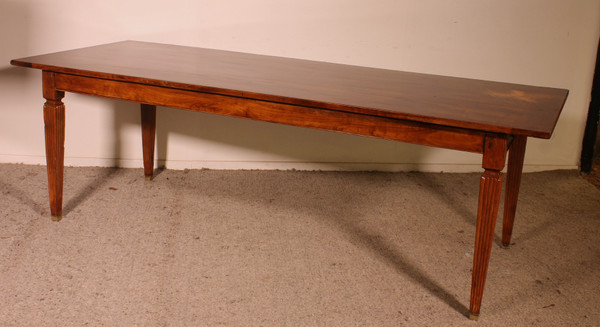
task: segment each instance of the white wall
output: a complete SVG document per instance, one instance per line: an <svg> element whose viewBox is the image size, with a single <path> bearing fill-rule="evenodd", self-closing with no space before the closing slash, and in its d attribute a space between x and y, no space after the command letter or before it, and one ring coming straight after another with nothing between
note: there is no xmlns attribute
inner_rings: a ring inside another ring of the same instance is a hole
<svg viewBox="0 0 600 327"><path fill-rule="evenodd" d="M0 162L45 163L44 152L40 71L9 66L9 59L128 39L222 49L419 72L564 88L571 91L552 140L529 140L525 170L574 169L578 165L600 30L600 0L487 0L482 1L464 0L389 0L367 1L345 0L176 0L162 1L140 0L0 0ZM167 168L354 169L447 171L479 171L481 160L478 155L334 133L163 108L158 108L158 158L166 159ZM142 167L138 105L68 93L64 100L67 110L66 165Z"/></svg>

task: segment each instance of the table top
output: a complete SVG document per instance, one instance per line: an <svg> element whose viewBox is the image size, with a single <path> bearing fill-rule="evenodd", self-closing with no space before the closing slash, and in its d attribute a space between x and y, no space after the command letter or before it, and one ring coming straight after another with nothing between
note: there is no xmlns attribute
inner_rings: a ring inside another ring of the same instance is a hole
<svg viewBox="0 0 600 327"><path fill-rule="evenodd" d="M133 41L114 43L12 60L10 64L56 72L190 90L327 109L422 122L439 125L544 138L551 137L569 90L389 70L209 49Z"/></svg>

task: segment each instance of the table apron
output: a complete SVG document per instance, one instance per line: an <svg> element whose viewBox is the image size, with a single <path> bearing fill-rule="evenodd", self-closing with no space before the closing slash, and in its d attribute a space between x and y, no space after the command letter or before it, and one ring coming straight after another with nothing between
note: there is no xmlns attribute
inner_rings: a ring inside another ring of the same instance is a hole
<svg viewBox="0 0 600 327"><path fill-rule="evenodd" d="M304 106L239 97L137 83L60 73L54 73L56 90L110 98L148 104L249 119L360 135L430 146L477 153L483 153L486 132L398 119L313 107Z"/></svg>

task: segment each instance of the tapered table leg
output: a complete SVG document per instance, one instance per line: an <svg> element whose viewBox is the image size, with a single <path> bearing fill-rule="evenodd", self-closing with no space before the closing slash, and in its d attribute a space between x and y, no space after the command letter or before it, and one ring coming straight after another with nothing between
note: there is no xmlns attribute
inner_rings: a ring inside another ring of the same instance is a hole
<svg viewBox="0 0 600 327"><path fill-rule="evenodd" d="M509 154L506 183L506 187L504 203L504 211L502 235L502 244L505 248L509 247L513 228L522 173L527 137L525 136L514 136L513 142L509 151Z"/></svg>
<svg viewBox="0 0 600 327"><path fill-rule="evenodd" d="M483 161L483 167L485 170L480 181L480 188L477 218L471 292L470 303L470 319L477 320L479 315L487 273L493 241L495 225L497 215L501 196L502 184L503 179L501 171L504 167L506 154L506 137L497 135L486 136L484 148Z"/></svg>
<svg viewBox="0 0 600 327"><path fill-rule="evenodd" d="M46 100L43 109L45 132L46 156L48 179L48 184L50 204L52 220L56 221L60 221L62 217L62 209L63 187L64 165L65 122L65 107L61 100L64 96L64 92L57 91L55 87L54 73L44 71L42 80L43 82L43 95Z"/></svg>
<svg viewBox="0 0 600 327"><path fill-rule="evenodd" d="M151 180L153 175L154 167L155 134L156 132L156 106L153 105L141 104L141 118L142 140L143 153L144 173L146 180Z"/></svg>

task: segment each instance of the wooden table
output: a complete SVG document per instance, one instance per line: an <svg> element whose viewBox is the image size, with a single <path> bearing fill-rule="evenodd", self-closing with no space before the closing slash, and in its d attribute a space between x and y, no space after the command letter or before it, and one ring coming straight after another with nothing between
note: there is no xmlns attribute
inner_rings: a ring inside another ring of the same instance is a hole
<svg viewBox="0 0 600 327"><path fill-rule="evenodd" d="M215 50L130 41L121 42L14 60L10 64L42 70L45 134L50 206L53 219L60 221L62 214L65 126L65 107L62 100L66 91L141 103L141 122L145 178L151 179L153 171L156 118L156 106L162 106L361 135L482 154L483 173L480 182L470 303L470 319L478 319L492 245L503 180L503 171L508 151L508 161L502 241L505 247L510 243L527 137L550 138L568 94L567 90L369 68Z"/></svg>

